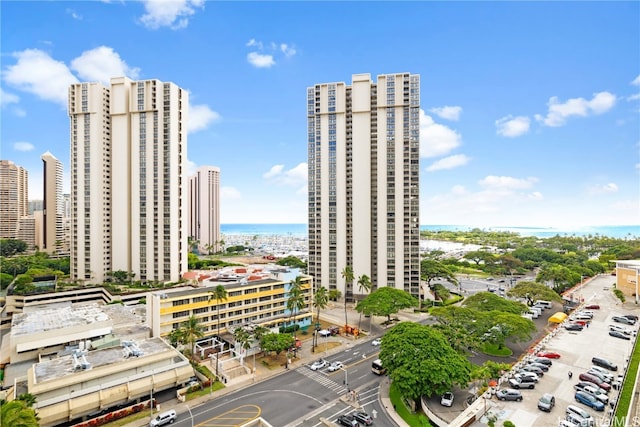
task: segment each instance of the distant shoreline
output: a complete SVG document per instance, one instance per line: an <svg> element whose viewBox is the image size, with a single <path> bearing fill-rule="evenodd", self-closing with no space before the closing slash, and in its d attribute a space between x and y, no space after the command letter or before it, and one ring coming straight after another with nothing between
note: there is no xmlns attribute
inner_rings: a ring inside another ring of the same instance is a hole
<svg viewBox="0 0 640 427"><path fill-rule="evenodd" d="M581 237L586 236L603 236L620 239L630 238L635 239L640 238L640 225L616 226L600 226L578 227L570 229L535 227L498 226L486 227L455 225L421 225L420 231L470 231L474 229L479 229L485 232L500 231L517 233L522 236L533 236L543 238L558 236L564 237L573 236ZM221 224L221 235L274 236L307 237L307 223L294 224Z"/></svg>

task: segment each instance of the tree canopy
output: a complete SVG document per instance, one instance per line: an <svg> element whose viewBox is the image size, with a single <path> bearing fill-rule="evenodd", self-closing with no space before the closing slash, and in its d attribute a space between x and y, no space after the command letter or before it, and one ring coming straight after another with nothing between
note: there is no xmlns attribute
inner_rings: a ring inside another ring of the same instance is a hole
<svg viewBox="0 0 640 427"><path fill-rule="evenodd" d="M436 260L432 259L423 259L420 264L420 268L421 280L426 281L431 288L431 281L437 278L440 278L455 284L459 283L452 270L444 264Z"/></svg>
<svg viewBox="0 0 640 427"><path fill-rule="evenodd" d="M507 296L526 299L528 304L531 305L537 300L544 300L561 302L562 300L559 294L558 294L550 288L542 284L529 281L521 281L514 287L507 292Z"/></svg>
<svg viewBox="0 0 640 427"><path fill-rule="evenodd" d="M497 311L506 312L519 315L528 311L528 307L522 303L511 301L489 292L479 292L471 296L470 296L463 301L462 306L479 311Z"/></svg>
<svg viewBox="0 0 640 427"><path fill-rule="evenodd" d="M399 310L417 306L418 302L417 298L402 290L390 287L381 287L367 296L356 305L355 310L360 313L367 315L386 316L389 321L391 320L391 315L397 313Z"/></svg>
<svg viewBox="0 0 640 427"><path fill-rule="evenodd" d="M262 336L260 340L260 344L263 351L268 352L274 352L276 357L282 352L294 346L295 344L295 338L288 334L273 333L269 333Z"/></svg>
<svg viewBox="0 0 640 427"><path fill-rule="evenodd" d="M15 239L0 239L0 256L7 257L15 255L21 253L25 252L27 249L27 243L21 240Z"/></svg>
<svg viewBox="0 0 640 427"><path fill-rule="evenodd" d="M450 391L455 384L465 387L471 378L471 365L467 358L455 351L440 332L428 326L411 322L402 322L386 333L381 345L380 358L387 369L390 377L402 396L416 400L422 396L429 396Z"/></svg>

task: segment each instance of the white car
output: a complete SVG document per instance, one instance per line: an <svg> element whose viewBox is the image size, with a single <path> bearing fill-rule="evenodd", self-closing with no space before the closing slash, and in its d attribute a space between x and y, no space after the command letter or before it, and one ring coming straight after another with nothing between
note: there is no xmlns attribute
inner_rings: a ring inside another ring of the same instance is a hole
<svg viewBox="0 0 640 427"><path fill-rule="evenodd" d="M381 338L377 338L373 340L372 339L371 345L375 346L379 346L381 343Z"/></svg>
<svg viewBox="0 0 640 427"><path fill-rule="evenodd" d="M310 369L314 371L324 368L327 366L327 362L323 359L320 359L314 362L310 365Z"/></svg>
<svg viewBox="0 0 640 427"><path fill-rule="evenodd" d="M453 403L454 399L454 394L451 392L445 392L442 397L440 402L442 406L451 407Z"/></svg>
<svg viewBox="0 0 640 427"><path fill-rule="evenodd" d="M626 335L632 335L633 331L631 329L616 325L609 325L609 330L611 331L615 331L620 332Z"/></svg>
<svg viewBox="0 0 640 427"><path fill-rule="evenodd" d="M342 362L338 361L335 361L331 363L328 368L328 371L333 372L343 368L344 366Z"/></svg>

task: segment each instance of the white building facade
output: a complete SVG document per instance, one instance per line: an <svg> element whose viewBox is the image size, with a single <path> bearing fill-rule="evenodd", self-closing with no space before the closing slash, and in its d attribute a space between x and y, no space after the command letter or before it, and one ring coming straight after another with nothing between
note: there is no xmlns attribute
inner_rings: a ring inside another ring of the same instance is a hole
<svg viewBox="0 0 640 427"><path fill-rule="evenodd" d="M0 239L13 239L17 238L18 224L20 218L27 216L29 212L28 205L28 173L26 169L8 160L0 160Z"/></svg>
<svg viewBox="0 0 640 427"><path fill-rule="evenodd" d="M221 238L220 233L220 168L209 166L203 166L198 169L196 173L189 178L189 235L198 246L201 253L214 253L221 250L220 242Z"/></svg>
<svg viewBox="0 0 640 427"><path fill-rule="evenodd" d="M377 83L367 74L353 74L351 86L342 82L317 84L307 89L308 115L308 157L309 257L308 272L314 279L315 284L330 289L338 289L347 300L357 299L361 293L356 282L364 273L371 279L372 289L388 286L404 290L419 296L420 270L419 245L419 134L420 76L408 73L378 75ZM341 274L347 266L352 269L355 279L352 283L346 283Z"/></svg>
<svg viewBox="0 0 640 427"><path fill-rule="evenodd" d="M72 85L69 90L69 112L71 123L71 275L72 279L94 283L103 283L111 272L120 270L134 273L137 281L178 281L187 267L187 250L186 161L188 93L174 84L155 80L133 81L125 77L111 78L110 88L98 83L80 83Z"/></svg>

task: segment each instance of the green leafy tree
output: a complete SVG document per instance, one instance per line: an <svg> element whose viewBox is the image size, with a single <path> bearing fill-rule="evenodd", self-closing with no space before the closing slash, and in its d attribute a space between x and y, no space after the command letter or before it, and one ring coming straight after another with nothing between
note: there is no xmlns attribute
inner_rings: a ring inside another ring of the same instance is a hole
<svg viewBox="0 0 640 427"><path fill-rule="evenodd" d="M463 258L474 262L478 267L482 263L486 265L490 265L495 263L497 259L495 255L489 252L480 250L476 250L474 251L470 251L464 254Z"/></svg>
<svg viewBox="0 0 640 427"><path fill-rule="evenodd" d="M329 300L334 301L334 302L339 300L340 299L342 295L340 291L337 289L333 289L329 290Z"/></svg>
<svg viewBox="0 0 640 427"><path fill-rule="evenodd" d="M290 323L293 327L293 333L295 339L295 333L296 329L295 325L297 324L296 316L300 311L306 307L305 295L302 289L302 277L298 275L292 283L288 293L288 297L286 303L286 308L291 312L290 319Z"/></svg>
<svg viewBox="0 0 640 427"><path fill-rule="evenodd" d="M453 305L448 306L435 307L430 310L430 315L438 321L432 326L443 334L454 349L460 353L466 355L472 350L479 349L481 343L479 338L484 333L486 328L477 323L477 311Z"/></svg>
<svg viewBox="0 0 640 427"><path fill-rule="evenodd" d="M431 283L433 279L440 278L447 281L457 285L458 281L451 269L444 264L436 260L430 259L423 259L420 264L420 268L421 280L426 281L428 286L431 287Z"/></svg>
<svg viewBox="0 0 640 427"><path fill-rule="evenodd" d="M449 298L451 294L449 290L443 285L439 283L435 283L432 288L435 298L441 300L439 301L445 302Z"/></svg>
<svg viewBox="0 0 640 427"><path fill-rule="evenodd" d="M36 396L30 393L26 392L25 393L21 393L17 398L19 400L24 401L29 408L33 408L37 400Z"/></svg>
<svg viewBox="0 0 640 427"><path fill-rule="evenodd" d="M498 311L521 315L523 313L528 312L528 307L524 304L518 302L505 299L490 292L479 292L465 299L462 304L465 307L479 311Z"/></svg>
<svg viewBox="0 0 640 427"><path fill-rule="evenodd" d="M0 239L0 256L7 257L13 256L17 254L25 252L27 249L27 243L21 240L15 239Z"/></svg>
<svg viewBox="0 0 640 427"><path fill-rule="evenodd" d="M379 316L386 316L388 321L391 322L391 315L398 313L399 310L418 306L418 299L403 290L389 287L382 287L374 291L356 305L355 309L360 313L369 314Z"/></svg>
<svg viewBox="0 0 640 427"><path fill-rule="evenodd" d="M191 351L192 357L195 355L195 344L198 339L204 337L204 331L202 326L198 320L195 316L191 316L181 327L183 331L182 334L183 339L188 343Z"/></svg>
<svg viewBox="0 0 640 427"><path fill-rule="evenodd" d="M508 338L518 342L526 341L531 339L532 335L536 330L535 324L529 319L525 318L518 314L498 311L487 311L483 312L478 312L478 323L487 327L485 332L482 337L484 341L497 345L499 348L503 348L506 340Z"/></svg>
<svg viewBox="0 0 640 427"><path fill-rule="evenodd" d="M4 289L13 281L14 277L10 274L4 273L0 273L0 289Z"/></svg>
<svg viewBox="0 0 640 427"><path fill-rule="evenodd" d="M261 347L263 351L270 353L271 352L275 353L275 357L277 358L279 354L295 345L295 338L289 334L269 333L263 336L260 342Z"/></svg>
<svg viewBox="0 0 640 427"><path fill-rule="evenodd" d="M26 402L22 400L17 399L10 402L3 402L0 409L0 425L4 426L19 427L39 427L38 418L33 408L30 408Z"/></svg>
<svg viewBox="0 0 640 427"><path fill-rule="evenodd" d="M347 304L349 289L352 289L352 284L355 277L353 270L351 266L348 265L344 267L341 273L342 278L345 280L345 291L344 306L345 322L345 326L348 325Z"/></svg>
<svg viewBox="0 0 640 427"><path fill-rule="evenodd" d="M316 321L320 321L320 313L321 309L325 309L328 305L329 299L329 293L326 288L320 286L316 291L314 295L313 306L317 310L316 317Z"/></svg>
<svg viewBox="0 0 640 427"><path fill-rule="evenodd" d="M455 384L465 388L471 377L471 365L466 357L456 352L450 345L442 334L429 326L411 322L401 322L386 333L381 345L380 357L389 374L395 386L402 396L416 401L422 396L430 396L450 391Z"/></svg>
<svg viewBox="0 0 640 427"><path fill-rule="evenodd" d="M236 341L240 345L243 350L247 350L251 348L251 344L253 340L251 333L242 327L237 327L234 331L233 335ZM244 351L241 356L240 361L241 365L244 365Z"/></svg>
<svg viewBox="0 0 640 427"><path fill-rule="evenodd" d="M302 271L306 271L307 266L306 262L294 256L287 256L287 257L279 259L275 264L277 265L288 266L292 268L298 268Z"/></svg>
<svg viewBox="0 0 640 427"><path fill-rule="evenodd" d="M544 300L561 302L562 300L559 294L548 287L542 284L529 281L521 281L514 287L507 292L507 295L514 298L521 298L526 299L527 303L529 306L533 305L536 300Z"/></svg>
<svg viewBox="0 0 640 427"><path fill-rule="evenodd" d="M357 281L359 292L362 294L363 291L366 291L368 295L369 294L372 286L371 281L368 275L364 274L360 276L359 276ZM359 315L358 329L360 329L361 325L362 312L360 312Z"/></svg>
<svg viewBox="0 0 640 427"><path fill-rule="evenodd" d="M211 296L208 301L209 303L213 300L217 301L216 302L217 310L217 336L220 337L220 306L222 302L227 300L227 291L223 285L219 285L214 288L214 290L209 292Z"/></svg>

